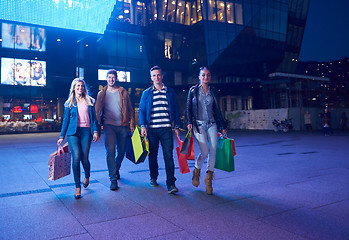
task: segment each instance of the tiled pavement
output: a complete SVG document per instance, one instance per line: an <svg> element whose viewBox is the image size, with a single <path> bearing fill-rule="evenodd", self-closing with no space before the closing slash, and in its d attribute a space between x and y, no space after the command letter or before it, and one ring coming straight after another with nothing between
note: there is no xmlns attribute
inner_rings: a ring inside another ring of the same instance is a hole
<svg viewBox="0 0 349 240"><path fill-rule="evenodd" d="M214 195L210 196L206 194L202 175L200 187L194 188L191 184L191 173L182 175L176 167L177 186L180 192L175 195L169 195L166 190L164 165L161 151L159 151L159 164L161 169L158 181L161 186L154 188L149 185L149 174L147 161L136 166L125 158L121 170L120 190L114 192L110 192L103 139L92 144L90 156L91 166L91 183L88 188L82 190L83 199L75 200L73 196L75 192L72 175L55 181L47 180L49 154L55 151L58 133L25 134L17 135L0 135L0 239L155 239L341 239L349 239L349 133L338 133L333 136L325 137L319 132L306 133L302 132L278 133L266 131L230 131L229 136L235 139L238 154L235 159L236 163L236 171L231 173L215 170ZM192 172L194 164L192 160L189 165ZM196 156L199 151L196 144Z"/></svg>

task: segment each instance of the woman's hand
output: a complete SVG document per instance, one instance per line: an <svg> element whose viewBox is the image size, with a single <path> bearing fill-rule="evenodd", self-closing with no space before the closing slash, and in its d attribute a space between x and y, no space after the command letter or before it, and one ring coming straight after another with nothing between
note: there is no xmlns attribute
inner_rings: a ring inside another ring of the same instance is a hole
<svg viewBox="0 0 349 240"><path fill-rule="evenodd" d="M187 127L190 132L192 129L192 124L188 124Z"/></svg>
<svg viewBox="0 0 349 240"><path fill-rule="evenodd" d="M60 143L62 143L64 139L63 138L59 138L61 139L58 139L57 144L58 146L62 144Z"/></svg>
<svg viewBox="0 0 349 240"><path fill-rule="evenodd" d="M179 129L175 128L177 129L174 130L175 132L176 137L179 137Z"/></svg>
<svg viewBox="0 0 349 240"><path fill-rule="evenodd" d="M228 130L224 129L223 128L222 133L225 137L227 135L227 131Z"/></svg>
<svg viewBox="0 0 349 240"><path fill-rule="evenodd" d="M96 131L93 135L93 141L96 142L99 140L99 136L97 132Z"/></svg>

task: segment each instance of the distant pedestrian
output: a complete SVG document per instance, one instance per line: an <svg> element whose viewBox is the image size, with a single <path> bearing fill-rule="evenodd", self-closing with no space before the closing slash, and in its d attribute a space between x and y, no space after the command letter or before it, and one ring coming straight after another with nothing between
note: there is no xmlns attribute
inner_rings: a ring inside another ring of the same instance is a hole
<svg viewBox="0 0 349 240"><path fill-rule="evenodd" d="M340 121L340 129L344 130L347 129L347 119L346 112L342 112L341 118Z"/></svg>
<svg viewBox="0 0 349 240"><path fill-rule="evenodd" d="M322 120L323 132L325 136L330 136L328 135L332 134L331 121L331 114L328 109L329 108L325 108L322 114L321 115Z"/></svg>
<svg viewBox="0 0 349 240"><path fill-rule="evenodd" d="M127 135L129 130L134 131L134 113L129 95L127 90L117 84L118 75L116 69L112 69L107 72L107 85L98 93L96 105L97 120L100 125L104 127L104 138L106 153L106 157L110 181L111 181L110 190L114 191L118 189L117 179L118 181L120 178L120 169L125 153ZM116 154L116 145L117 147L117 157Z"/></svg>
<svg viewBox="0 0 349 240"><path fill-rule="evenodd" d="M77 78L72 81L68 99L64 104L65 108L61 132L60 137L56 144L61 145L66 135L72 157L72 167L76 189L75 194L75 198L77 199L81 198L80 166L80 162L82 163L85 174L85 178L83 184L86 189L89 183L90 171L89 152L92 138L94 142L98 141L99 137L94 105L95 100L89 96L84 80Z"/></svg>
<svg viewBox="0 0 349 240"><path fill-rule="evenodd" d="M150 180L150 186L158 186L157 182L158 174L159 174L158 169L157 154L158 156L159 141L161 144L165 165L167 181L166 182L168 193L172 193L179 192L175 184L176 179L174 175L173 145L172 126L174 122L175 135L179 137L180 113L175 91L171 88L164 86L162 68L155 66L150 69L150 75L153 82L152 86L143 91L139 106L139 122L141 126L141 136L147 136L149 143L149 158Z"/></svg>
<svg viewBox="0 0 349 240"><path fill-rule="evenodd" d="M217 139L217 132L220 131L225 135L226 134L225 125L219 106L218 99L218 95L213 86L209 86L211 79L211 71L206 67L200 68L199 77L200 82L194 86L190 88L187 100L187 126L189 130L193 129L194 135L198 143L199 143L200 153L195 163L195 168L193 172L192 184L197 188L199 185L200 171L205 160L209 155L207 166L205 182L206 186L206 194L212 194L213 192L212 182L216 157Z"/></svg>
<svg viewBox="0 0 349 240"><path fill-rule="evenodd" d="M307 131L311 131L312 130L311 119L311 115L309 111L306 111L304 115L304 119L305 125Z"/></svg>

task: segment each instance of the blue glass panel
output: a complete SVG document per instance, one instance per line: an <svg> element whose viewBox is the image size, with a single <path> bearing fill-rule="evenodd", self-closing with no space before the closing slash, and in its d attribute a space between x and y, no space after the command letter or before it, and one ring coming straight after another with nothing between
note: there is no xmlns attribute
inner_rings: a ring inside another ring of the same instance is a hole
<svg viewBox="0 0 349 240"><path fill-rule="evenodd" d="M260 29L267 29L267 7L263 7L262 9L261 7L260 14Z"/></svg>
<svg viewBox="0 0 349 240"><path fill-rule="evenodd" d="M118 36L117 49L118 54L117 55L121 57L126 57L127 55L127 39L128 41L126 34L127 33L119 32L118 31L117 36Z"/></svg>
<svg viewBox="0 0 349 240"><path fill-rule="evenodd" d="M219 49L223 49L227 48L228 43L227 40L227 32L225 31L220 31L218 32L219 42Z"/></svg>
<svg viewBox="0 0 349 240"><path fill-rule="evenodd" d="M249 25L252 17L252 8L251 1L249 0L247 0L243 2L243 9L244 23L245 25Z"/></svg>
<svg viewBox="0 0 349 240"><path fill-rule="evenodd" d="M267 10L267 29L268 31L272 31L273 29L274 13L276 11L274 11L272 2L270 2L268 7Z"/></svg>
<svg viewBox="0 0 349 240"><path fill-rule="evenodd" d="M23 22L32 24L56 27L98 33L104 33L107 24L115 3L115 1L85 0L76 0L72 1L58 0L29 0L31 1L23 0L0 0L1 11L0 12L0 19L12 21Z"/></svg>
<svg viewBox="0 0 349 240"><path fill-rule="evenodd" d="M279 2L275 2L274 20L273 31L278 33L280 32L280 28L281 14L281 6Z"/></svg>
<svg viewBox="0 0 349 240"><path fill-rule="evenodd" d="M281 4L281 12L280 29L280 33L285 34L286 34L287 28L288 9L288 5L286 4Z"/></svg>

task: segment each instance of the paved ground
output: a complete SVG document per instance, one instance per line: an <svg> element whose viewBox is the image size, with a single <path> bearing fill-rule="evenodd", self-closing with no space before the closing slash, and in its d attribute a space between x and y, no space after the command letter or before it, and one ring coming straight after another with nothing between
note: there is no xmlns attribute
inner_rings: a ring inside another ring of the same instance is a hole
<svg viewBox="0 0 349 240"><path fill-rule="evenodd" d="M136 166L125 158L121 171L120 190L115 192L109 191L109 183L105 160L104 139L92 145L90 157L92 168L90 187L82 190L83 199L75 200L73 196L75 192L72 175L56 181L47 181L49 154L55 150L58 133L27 134L17 135L0 135L0 239L178 239L344 239L349 239L349 132L326 137L319 132L307 133L301 132L279 133L260 131L232 131L228 135L235 138L238 154L236 158L236 171L231 173L215 170L214 195L210 196L206 195L202 177L200 187L194 188L191 184L191 173L182 175L176 168L177 185L180 192L176 195L169 195L166 190L164 164L161 156L160 165L159 188L149 187L149 174L147 162ZM189 168L193 170L193 161Z"/></svg>

